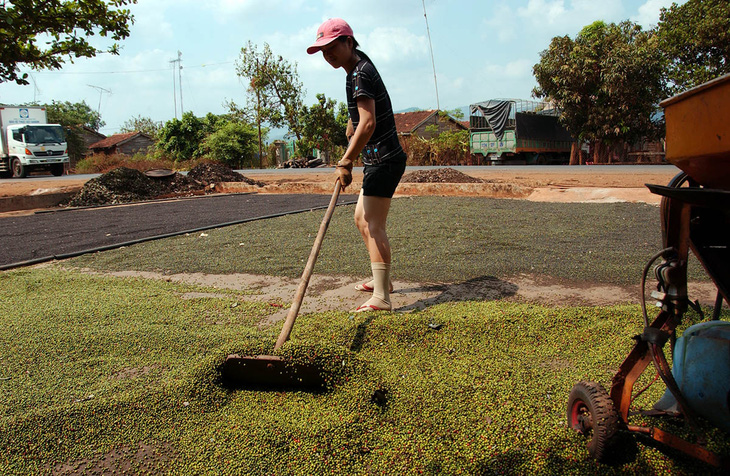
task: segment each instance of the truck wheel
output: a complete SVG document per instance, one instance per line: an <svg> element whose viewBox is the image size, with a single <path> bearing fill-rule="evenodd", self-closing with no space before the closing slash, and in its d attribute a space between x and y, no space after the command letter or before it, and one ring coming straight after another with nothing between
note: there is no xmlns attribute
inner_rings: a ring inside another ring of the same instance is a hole
<svg viewBox="0 0 730 476"><path fill-rule="evenodd" d="M63 175L64 171L64 165L62 164L55 164L51 166L50 170L53 176L59 176Z"/></svg>
<svg viewBox="0 0 730 476"><path fill-rule="evenodd" d="M12 173L14 178L25 178L27 175L27 168L22 164L18 158L14 158L12 161Z"/></svg>

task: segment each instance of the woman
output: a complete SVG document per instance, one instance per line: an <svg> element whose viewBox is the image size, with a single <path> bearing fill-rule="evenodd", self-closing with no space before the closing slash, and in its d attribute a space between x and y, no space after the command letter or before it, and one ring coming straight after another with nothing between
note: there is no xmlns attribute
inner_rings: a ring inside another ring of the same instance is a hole
<svg viewBox="0 0 730 476"><path fill-rule="evenodd" d="M359 290L373 293L371 297L354 312L391 310L390 293L392 289L390 282L391 250L386 231L386 222L393 194L405 170L406 158L398 140L390 99L382 80L371 60L359 49L351 28L344 20L336 18L327 20L318 28L316 41L306 50L310 54L322 51L325 60L335 69L342 68L347 72L346 87L348 110L354 131L346 151L337 165L336 172L343 188L351 184L353 163L361 153L364 166L364 176L362 188L355 210L355 222L362 236L370 256L373 280L355 287Z"/></svg>

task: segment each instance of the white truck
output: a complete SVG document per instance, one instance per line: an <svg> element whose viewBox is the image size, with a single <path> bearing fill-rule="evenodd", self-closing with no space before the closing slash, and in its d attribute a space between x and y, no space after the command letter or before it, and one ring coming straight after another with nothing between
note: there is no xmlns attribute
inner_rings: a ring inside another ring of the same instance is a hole
<svg viewBox="0 0 730 476"><path fill-rule="evenodd" d="M0 140L2 147L0 158L0 177L13 177L22 178L27 176L29 172L36 170L49 170L55 177L63 174L65 167L69 162L68 149L62 125L56 124L47 124L46 108L34 106L0 106L0 123L1 129Z"/></svg>

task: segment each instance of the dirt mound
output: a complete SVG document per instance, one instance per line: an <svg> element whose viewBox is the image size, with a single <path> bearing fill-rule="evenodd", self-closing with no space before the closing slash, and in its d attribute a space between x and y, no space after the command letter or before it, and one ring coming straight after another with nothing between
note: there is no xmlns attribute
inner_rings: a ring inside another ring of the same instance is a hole
<svg viewBox="0 0 730 476"><path fill-rule="evenodd" d="M147 200L164 196L177 196L190 195L197 191L203 191L205 185L180 174L176 173L168 177L158 178L150 178L140 171L124 167L120 167L112 170L87 182L78 194L73 197L66 205L72 207L127 203L136 201Z"/></svg>
<svg viewBox="0 0 730 476"><path fill-rule="evenodd" d="M264 186L264 183L250 179L224 165L215 163L203 163L196 166L188 172L187 177L206 185L213 183L228 182L244 182L250 185Z"/></svg>
<svg viewBox="0 0 730 476"><path fill-rule="evenodd" d="M402 177L401 182L406 183L481 183L485 182L481 179L469 176L452 168L441 168L443 169L429 170L419 170L406 174Z"/></svg>
<svg viewBox="0 0 730 476"><path fill-rule="evenodd" d="M117 168L87 182L78 194L73 197L66 205L72 207L106 205L119 204L153 199L186 196L203 193L209 184L224 182L245 182L252 185L265 186L263 182L251 180L221 164L207 163L196 166L186 175L176 173L169 175L151 177L137 170L124 167Z"/></svg>

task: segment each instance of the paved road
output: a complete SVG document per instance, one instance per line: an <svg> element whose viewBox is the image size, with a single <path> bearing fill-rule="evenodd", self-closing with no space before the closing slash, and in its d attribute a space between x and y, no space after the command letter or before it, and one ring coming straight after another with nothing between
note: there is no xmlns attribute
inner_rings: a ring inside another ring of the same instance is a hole
<svg viewBox="0 0 730 476"><path fill-rule="evenodd" d="M659 165L624 165L568 166L557 165L553 166L540 165L498 166L462 166L454 167L459 171L464 173L487 172L548 173L595 174L598 170L603 174L638 174L671 171L676 174L680 171L674 165L666 164ZM236 171L250 178L254 178L258 175L280 175L284 178L289 175L296 175L319 174L332 172L332 168L292 168L290 169L244 169ZM49 175L33 175L23 179L0 179L0 184L5 183L36 181L41 184L46 181L72 180L76 181L80 179L89 180L101 174L75 174L56 177ZM409 166L407 171L443 169L443 166ZM362 167L354 167L355 172L362 172Z"/></svg>
<svg viewBox="0 0 730 476"><path fill-rule="evenodd" d="M161 235L174 234L221 224L247 220L327 206L331 196L323 195L271 195L239 194L235 195L219 195L161 202L149 202L131 205L58 211L24 216L0 218L0 269L7 269L20 263L42 261L64 257L100 247L116 247L121 244L142 240ZM357 195L342 195L337 203L355 202Z"/></svg>

